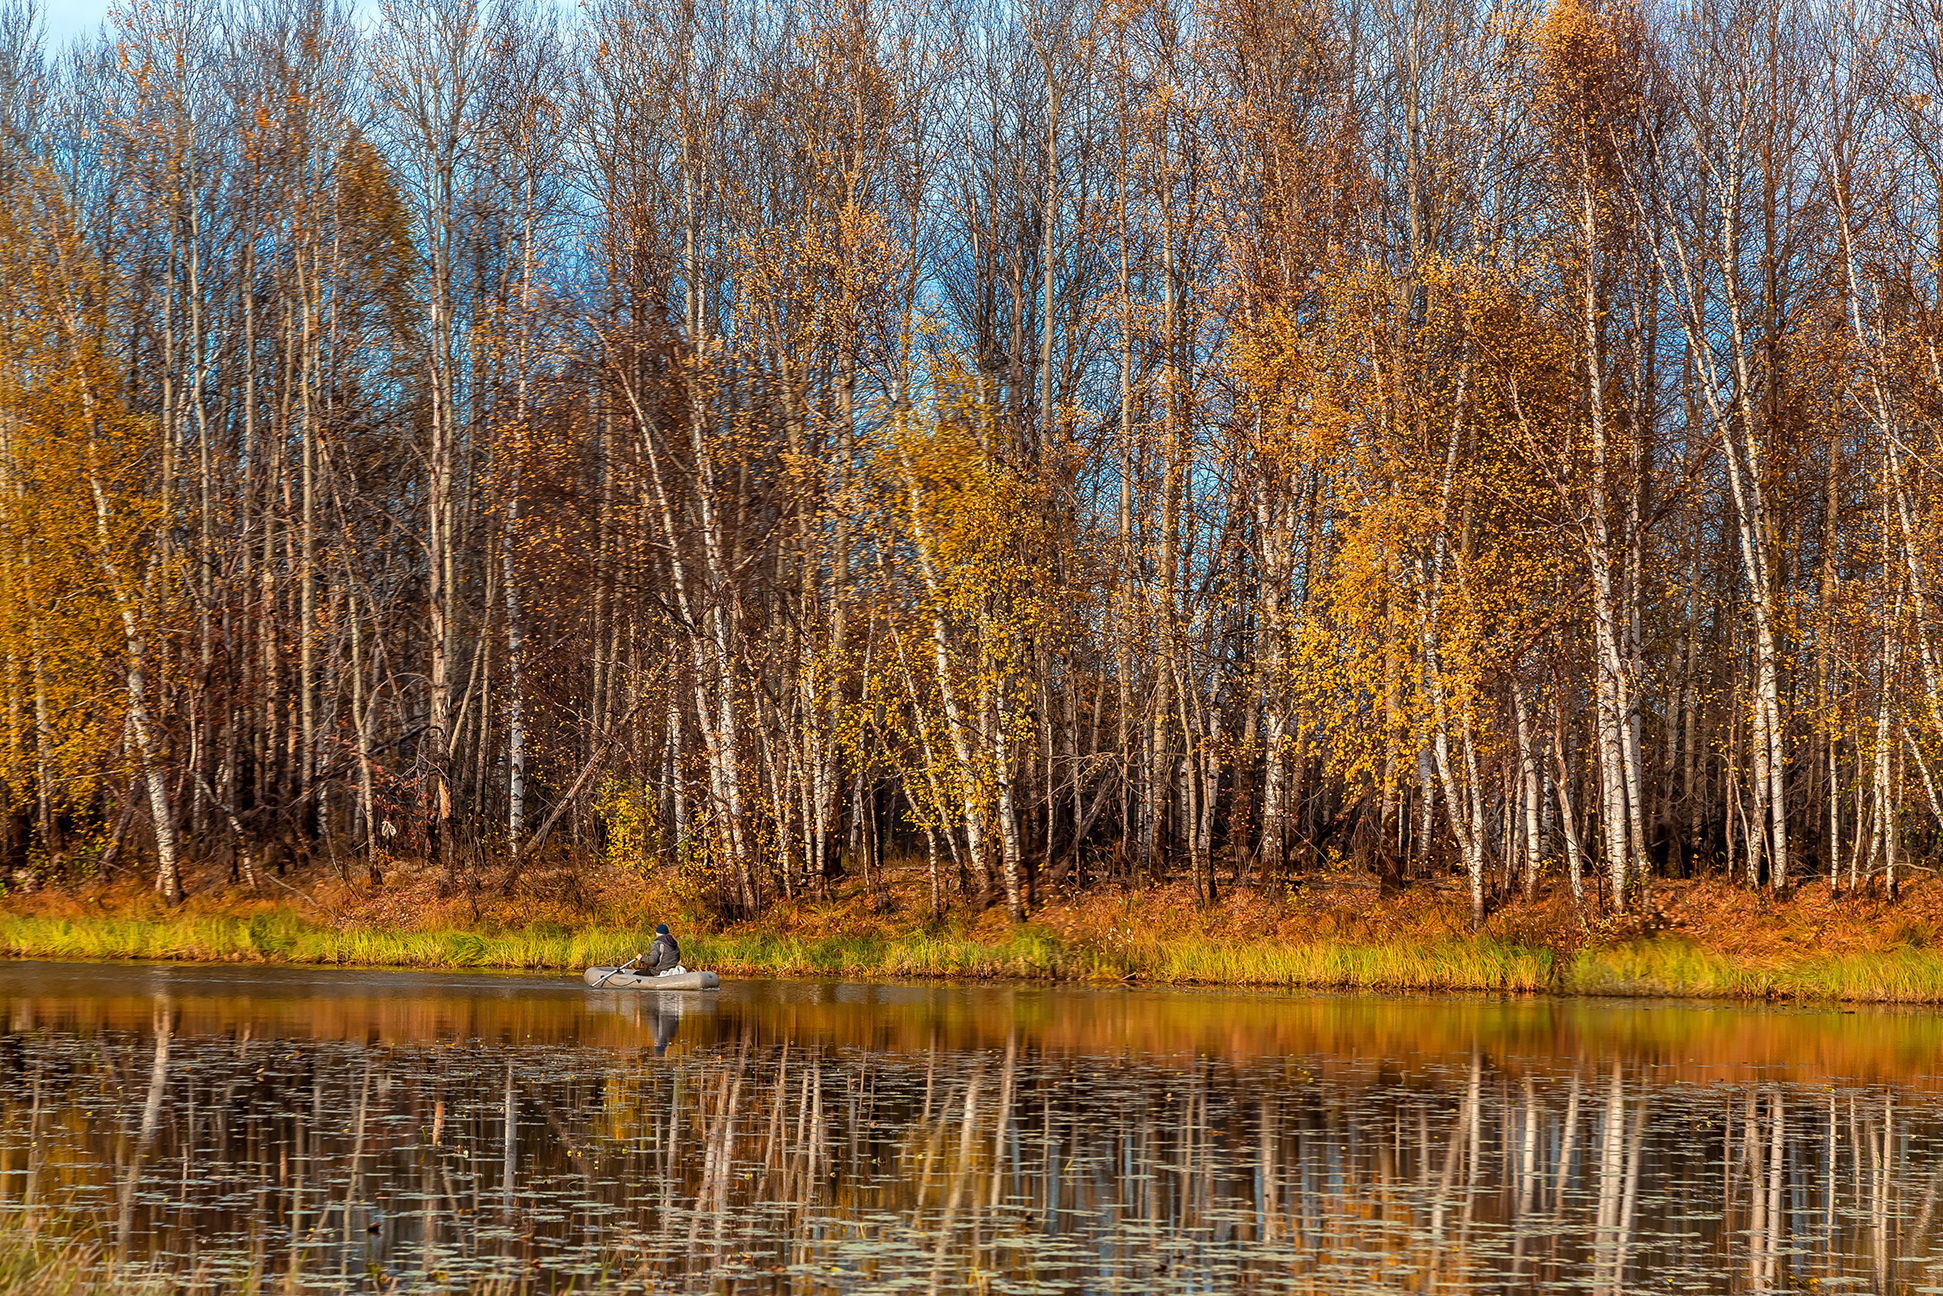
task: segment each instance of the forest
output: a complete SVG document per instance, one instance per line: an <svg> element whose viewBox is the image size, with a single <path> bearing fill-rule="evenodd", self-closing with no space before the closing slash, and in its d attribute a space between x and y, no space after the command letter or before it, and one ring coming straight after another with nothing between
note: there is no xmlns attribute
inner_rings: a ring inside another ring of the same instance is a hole
<svg viewBox="0 0 1943 1296"><path fill-rule="evenodd" d="M1943 0L797 0L776 7L717 0L396 0L128 0L93 39L50 43L33 0L0 5L0 798L0 864L11 887L134 868L173 903L190 861L224 861L243 882L311 861L375 886L402 868L434 871L445 887L510 887L543 856L684 880L728 916L896 874L931 905L1031 911L1052 893L1105 885L1275 892L1325 874L1456 889L1473 916L1542 888L1590 912L1624 913L1653 877L1886 895L1939 857L1943 644Z"/></svg>

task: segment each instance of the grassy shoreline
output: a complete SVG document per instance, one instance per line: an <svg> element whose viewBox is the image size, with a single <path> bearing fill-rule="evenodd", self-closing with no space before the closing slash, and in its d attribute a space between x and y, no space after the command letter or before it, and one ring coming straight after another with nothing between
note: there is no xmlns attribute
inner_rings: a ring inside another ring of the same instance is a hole
<svg viewBox="0 0 1943 1296"><path fill-rule="evenodd" d="M681 925L687 962L735 977L1009 980L1332 990L1540 993L1943 1005L1943 952L1931 948L1927 905L1852 912L1845 931L1830 934L1825 915L1774 904L1751 907L1741 892L1700 897L1722 912L1698 921L1668 920L1590 934L1555 912L1535 908L1494 919L1493 927L1473 935L1435 899L1360 900L1350 907L1303 902L1295 914L1231 899L1225 912L1184 921L1168 897L1136 896L1052 908L1016 927L989 913L924 924L839 903L788 907L759 922L708 929L705 918ZM538 918L512 910L456 914L429 904L403 906L416 916L405 921L369 897L341 896L332 904L208 896L170 913L134 890L63 903L8 904L0 913L0 956L22 959L245 962L299 965L563 972L623 959L641 946L656 903L592 904Z"/></svg>
<svg viewBox="0 0 1943 1296"><path fill-rule="evenodd" d="M1110 947L1063 938L1046 928L1026 923L992 940L963 932L919 930L884 935L802 936L764 932L697 933L684 937L685 962L731 975L794 978L920 979L945 978L1333 988L1539 991L1549 985L1551 952L1498 943L1487 937L1433 943L1299 944L1277 941L1230 944L1200 937ZM81 920L0 915L0 955L13 958L281 963L290 965L561 971L620 961L645 944L638 930L593 926L565 933L550 925L485 932L460 928L397 931L319 926L286 912L272 919L201 916L157 920L106 915Z"/></svg>

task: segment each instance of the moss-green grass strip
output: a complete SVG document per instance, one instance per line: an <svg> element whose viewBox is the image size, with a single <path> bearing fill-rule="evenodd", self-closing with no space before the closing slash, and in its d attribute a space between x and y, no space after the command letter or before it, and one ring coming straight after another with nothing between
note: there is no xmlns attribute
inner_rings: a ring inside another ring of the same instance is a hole
<svg viewBox="0 0 1943 1296"><path fill-rule="evenodd" d="M688 962L735 976L931 979L1083 980L1383 991L1562 992L1585 994L1943 1004L1943 956L1916 946L1869 954L1812 954L1767 961L1731 957L1669 936L1586 947L1561 960L1552 950L1480 937L1451 937L1430 941L1237 941L1197 935L1113 943L1064 939L1051 929L1027 923L988 940L955 931L920 929L886 935L806 937L765 932L698 933L685 941ZM344 966L564 971L621 961L644 944L644 934L630 928L595 926L567 930L556 923L503 931L338 929L285 910L244 917L190 915L156 918L105 915L76 918L0 915L0 955L65 960L241 961Z"/></svg>

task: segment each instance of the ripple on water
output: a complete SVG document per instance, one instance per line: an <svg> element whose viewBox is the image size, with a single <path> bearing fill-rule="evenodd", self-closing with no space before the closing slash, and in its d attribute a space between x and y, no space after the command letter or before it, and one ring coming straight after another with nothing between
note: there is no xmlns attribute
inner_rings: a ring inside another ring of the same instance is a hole
<svg viewBox="0 0 1943 1296"><path fill-rule="evenodd" d="M214 1286L431 1291L497 1279L541 1290L1189 1292L1941 1290L1935 1236L1943 1224L1943 1103L1931 1086L1943 1030L1930 1016L1476 1001L919 987L734 986L717 997L591 992L558 979L83 968L28 973L0 967L0 1204L63 1228L87 1231L127 1262Z"/></svg>

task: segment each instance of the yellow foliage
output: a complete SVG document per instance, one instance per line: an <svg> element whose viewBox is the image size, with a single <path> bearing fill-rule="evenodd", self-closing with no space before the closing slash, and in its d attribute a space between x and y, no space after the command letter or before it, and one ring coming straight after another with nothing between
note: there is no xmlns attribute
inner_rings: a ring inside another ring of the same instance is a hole
<svg viewBox="0 0 1943 1296"><path fill-rule="evenodd" d="M1388 759L1418 751L1437 724L1462 718L1481 740L1490 737L1491 717L1477 709L1482 698L1527 653L1539 631L1537 589L1570 588L1562 566L1571 559L1553 531L1556 504L1543 455L1566 439L1551 421L1566 414L1560 394L1570 372L1556 354L1556 339L1498 278L1469 265L1430 266L1413 286L1376 263L1343 267L1326 282L1317 314L1297 321L1274 309L1234 346L1234 363L1264 415L1256 453L1284 475L1319 474L1335 548L1326 570L1312 574L1308 602L1295 627L1287 681L1327 739L1334 767L1345 776L1374 775Z"/></svg>
<svg viewBox="0 0 1943 1296"><path fill-rule="evenodd" d="M610 775L603 779L596 796L594 808L603 823L605 843L602 859L613 869L636 876L646 876L653 868L651 839L656 825L657 809L652 791L642 785Z"/></svg>
<svg viewBox="0 0 1943 1296"><path fill-rule="evenodd" d="M875 451L871 479L885 507L872 513L886 529L878 543L912 557L883 593L885 644L874 653L847 741L853 745L873 740L862 721L866 713L890 750L872 751L906 772L918 818L937 827L962 814L968 802L989 818L1001 776L993 761L994 740L1006 751L1029 749L1034 737L1031 709L1008 693L1026 676L1026 657L1058 621L1050 573L1052 545L1042 489L999 453L1000 427L966 375L947 365L941 386L946 393L925 416L901 420ZM962 753L954 744L953 710L968 744Z"/></svg>
<svg viewBox="0 0 1943 1296"><path fill-rule="evenodd" d="M147 455L157 431L154 421L123 410L98 348L95 286L83 272L77 248L60 236L59 208L42 203L17 203L0 221L0 642L6 669L5 742L0 748L0 778L18 790L44 771L54 801L78 805L116 765L133 766L134 754L122 740L128 700L122 678L125 631L122 605L148 623L164 614L174 588L149 547L162 515L162 499Z"/></svg>

